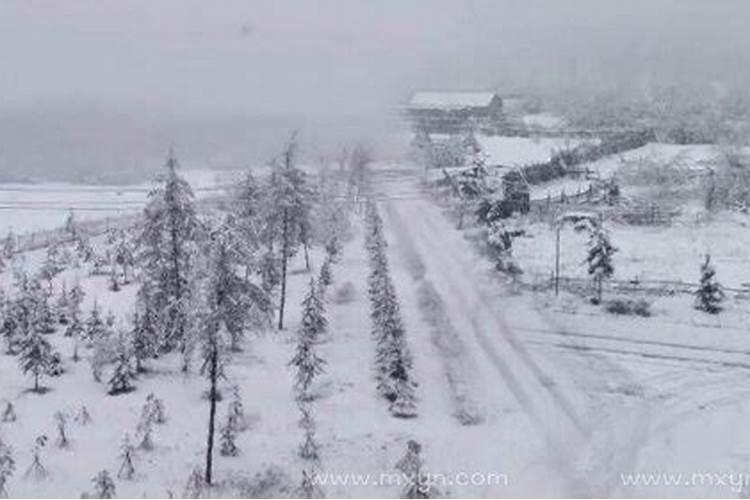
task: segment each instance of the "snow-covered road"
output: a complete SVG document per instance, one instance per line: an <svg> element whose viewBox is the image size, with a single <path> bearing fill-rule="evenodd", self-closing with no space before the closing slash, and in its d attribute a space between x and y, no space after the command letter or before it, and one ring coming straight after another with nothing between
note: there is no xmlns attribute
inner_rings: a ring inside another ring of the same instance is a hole
<svg viewBox="0 0 750 500"><path fill-rule="evenodd" d="M560 493L566 495L604 495L609 488L600 471L594 474L592 468L601 466L602 460L594 455L608 448L614 433L628 432L628 441L638 445L633 433L644 428L641 420L625 429L607 417L613 409L598 403L581 382L581 378L596 377L595 373L582 374L581 370L592 369L591 363L572 372L565 365L535 355L528 347L525 334L509 324L549 330L555 330L536 309L533 300L510 293L489 280L486 263L477 256L474 248L427 197L399 195L404 192L418 192L419 177L408 170L380 170L375 173L375 196L384 200L386 226L393 235L391 239L410 272L418 292L432 307L432 323L439 323L443 342L449 347L441 353L446 357L446 376L451 392L459 387L461 393L454 399L474 407L477 401L479 417L485 417L512 401L528 418L536 431L546 442L546 459L566 491ZM628 377L627 371L609 370L619 377ZM624 450L619 456L630 460L634 454ZM606 434L594 427L599 425L607 425Z"/></svg>

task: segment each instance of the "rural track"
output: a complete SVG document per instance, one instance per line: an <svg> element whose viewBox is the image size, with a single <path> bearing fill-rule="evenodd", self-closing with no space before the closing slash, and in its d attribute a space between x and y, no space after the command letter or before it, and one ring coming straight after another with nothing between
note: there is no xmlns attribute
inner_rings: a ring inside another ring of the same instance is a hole
<svg viewBox="0 0 750 500"><path fill-rule="evenodd" d="M593 493L586 482L580 478L575 469L575 463L578 451L586 446L590 430L578 414L574 403L570 401L550 375L541 368L522 344L493 311L493 307L472 279L473 272L455 259L455 252L465 252L467 247L457 249L436 238L442 232L456 230L444 219L438 228L418 209L422 204L429 203L422 198L394 204L386 203L389 224L398 227L391 219L397 217L404 223L400 232L407 231L413 239L416 252L422 257L426 275L433 284L464 342L471 345L474 352L481 353L487 364L496 373L547 442L550 456L570 489L569 494L589 496ZM398 182L414 182L413 178L397 175L391 178ZM387 191L388 185L376 179L376 187ZM415 214L419 214L420 220L415 220ZM409 211L408 217L401 211Z"/></svg>

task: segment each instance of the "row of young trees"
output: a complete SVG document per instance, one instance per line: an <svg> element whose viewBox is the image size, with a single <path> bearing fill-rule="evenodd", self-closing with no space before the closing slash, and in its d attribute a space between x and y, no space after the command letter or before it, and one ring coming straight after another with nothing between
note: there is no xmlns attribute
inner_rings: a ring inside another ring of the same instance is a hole
<svg viewBox="0 0 750 500"><path fill-rule="evenodd" d="M416 407L415 382L413 374L413 359L406 341L405 331L395 290L390 274L386 250L387 243L383 233L383 225L376 204L371 201L367 204L366 219L366 248L369 256L370 272L368 279L368 292L371 308L372 332L377 344L375 363L378 391L389 403L389 409L394 416L405 418L416 417Z"/></svg>
<svg viewBox="0 0 750 500"><path fill-rule="evenodd" d="M52 279L65 268L65 260L51 251L45 280L19 277L14 297L3 300L2 334L9 351L20 355L23 369L35 375L35 386L40 389L39 378L50 372L55 359L61 359L44 335L63 325L66 336L75 337L73 361L80 360L79 345L93 349L89 358L95 380L103 381L102 367L112 365L107 384L109 393L115 395L133 391L138 374L148 369L148 359L174 351L181 353L183 370L189 370L194 356L200 359L200 372L208 379L209 412L205 468L201 468L202 481L209 486L213 480L213 461L217 422L216 412L221 380L227 378L226 367L232 352L241 348L243 337L249 331L269 325L275 304L278 309L278 327L283 329L289 261L302 250L310 268L309 248L316 240L325 246L325 257L306 308L323 317L322 299L332 279L332 266L338 258L347 219L334 190L326 190L330 183L323 182L317 191L295 162L296 144L293 138L279 157L272 162L270 177L258 183L250 171L230 194L229 201L208 217L199 216L191 186L179 176L177 160L170 154L160 184L149 195L142 222L131 232L118 231L108 234L104 262L110 269L110 288L116 291L134 279L138 285L134 312L129 326L115 325L114 317L103 319L95 300L88 318L84 320L81 310L83 292L77 284L70 292L63 284L57 303L52 304ZM239 429L233 416L220 428L221 454L232 455L238 452L234 438ZM311 331L300 335L301 344L315 345L305 340ZM71 217L70 234L79 234ZM309 359L294 357L307 368ZM307 375L299 375L300 384L305 386ZM314 321L301 329L321 326ZM84 236L73 239L88 243Z"/></svg>

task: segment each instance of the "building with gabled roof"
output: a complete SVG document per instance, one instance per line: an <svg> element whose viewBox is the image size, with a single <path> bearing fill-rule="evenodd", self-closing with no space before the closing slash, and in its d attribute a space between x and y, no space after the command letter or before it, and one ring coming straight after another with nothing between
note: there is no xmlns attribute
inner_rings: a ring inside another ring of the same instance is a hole
<svg viewBox="0 0 750 500"><path fill-rule="evenodd" d="M412 123L415 127L428 133L443 133L452 134L474 129L487 130L496 130L504 124L503 108L503 100L494 92L487 91L477 92L458 92L416 91L406 105L406 113Z"/></svg>

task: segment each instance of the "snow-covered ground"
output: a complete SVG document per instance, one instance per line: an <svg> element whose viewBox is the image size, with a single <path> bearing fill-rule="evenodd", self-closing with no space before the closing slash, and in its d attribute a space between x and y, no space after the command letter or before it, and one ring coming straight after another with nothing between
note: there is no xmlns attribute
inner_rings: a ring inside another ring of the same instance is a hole
<svg viewBox="0 0 750 500"><path fill-rule="evenodd" d="M58 228L64 224L72 208L79 220L110 217L114 217L140 212L144 206L147 196L154 184L146 183L138 185L118 186L84 185L61 183L38 183L32 184L0 183L0 235L4 235L10 230L20 233ZM182 175L190 182L198 198L215 194L217 187L226 184L226 176L230 174L223 171L194 169L182 171Z"/></svg>
<svg viewBox="0 0 750 500"><path fill-rule="evenodd" d="M411 438L421 442L427 472L441 475L436 486L445 496L738 496L739 489L720 474L750 473L747 388L750 371L750 350L745 347L748 310L743 299L731 298L720 316L693 311L690 295L648 297L654 314L651 318L614 317L565 290L559 297L509 284L420 187L420 172L402 163L375 167L373 188L384 220L390 266L403 317L418 387L417 418L394 419L378 395L372 371L374 352L367 293L368 265L360 213L352 212L353 238L345 244L342 261L333 267L334 282L325 301L330 330L319 349L328 365L316 388L315 413L325 494L330 497L396 497L402 491L396 481L383 483L381 474L391 474ZM0 434L14 449L19 470L7 486L11 496L74 497L91 488L91 478L103 467L117 473L119 443L125 433L133 435L145 396L152 391L165 400L168 422L155 428L155 451L137 451L135 480L115 479L119 497L181 495L190 470L202 464L208 404L201 396L208 384L198 373L181 374L179 360L168 355L150 363L154 370L139 379L136 392L114 397L92 379L86 359L74 364L70 340L55 332L50 337L64 357L67 374L44 381L52 391L42 395L27 392L31 381L20 373L16 358L0 354L0 411L6 399L16 406L18 421L0 424ZM240 457L217 457L217 479L234 481L217 495L288 496L299 483L303 464L296 451L302 437L292 391L291 359L303 295L309 278L301 256L292 266L287 331L271 330L250 338L227 368L228 382L239 386L252 427L239 436ZM612 241L620 250L615 257L616 278L696 281L703 252L711 251L720 281L735 288L750 280L746 260L745 215L721 215L698 222L685 220L663 228L611 225ZM525 224L528 235L514 241L514 254L528 275L549 276L554 260L554 231L546 224ZM124 322L133 305L134 286L117 293L107 290L105 277L78 276L87 292L85 311L96 302ZM583 277L584 236L564 228L562 240L562 274ZM53 414L60 409L73 415L85 404L95 420L88 426L71 423L69 449L56 448ZM41 455L50 477L39 481L24 478L34 439L42 433L52 438ZM665 484L628 486L622 475L681 473L679 486ZM312 253L313 273L322 257L319 248ZM31 267L41 258L39 253L27 256ZM74 271L67 271L60 279L75 281ZM219 407L220 420L226 413L226 400Z"/></svg>

